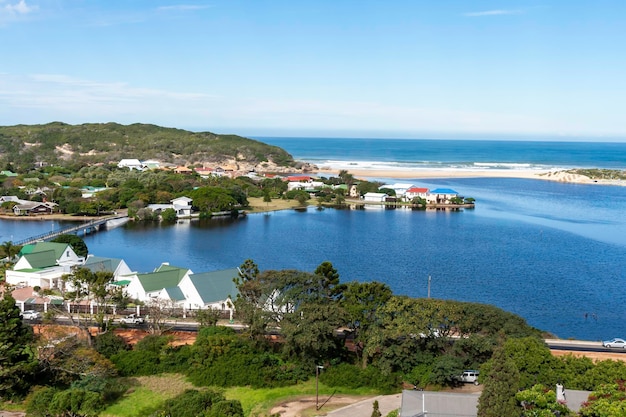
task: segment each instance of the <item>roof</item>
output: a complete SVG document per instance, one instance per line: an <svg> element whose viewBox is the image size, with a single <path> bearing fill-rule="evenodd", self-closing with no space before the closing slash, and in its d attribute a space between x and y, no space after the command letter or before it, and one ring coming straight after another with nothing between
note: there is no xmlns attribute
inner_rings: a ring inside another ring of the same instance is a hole
<svg viewBox="0 0 626 417"><path fill-rule="evenodd" d="M190 279L198 292L204 304L224 300L230 297L234 299L238 291L233 279L238 276L238 268L232 268L230 269L194 274L190 275Z"/></svg>
<svg viewBox="0 0 626 417"><path fill-rule="evenodd" d="M58 258L53 250L47 250L49 251L36 252L23 255L23 256L28 262L31 267L37 269L45 268L57 265Z"/></svg>
<svg viewBox="0 0 626 417"><path fill-rule="evenodd" d="M426 410L428 415L439 416L454 416L473 417L477 416L477 406L480 393L459 393L403 390L402 395L401 416L416 416L421 415Z"/></svg>
<svg viewBox="0 0 626 417"><path fill-rule="evenodd" d="M381 198L387 196L387 194L383 193L369 192L363 195L366 197L379 197Z"/></svg>
<svg viewBox="0 0 626 417"><path fill-rule="evenodd" d="M302 175L300 176L288 176L287 179L288 181L293 182L310 181L312 178L309 176Z"/></svg>
<svg viewBox="0 0 626 417"><path fill-rule="evenodd" d="M454 190L445 188L438 188L434 190L431 190L430 193L432 194L457 194L459 193Z"/></svg>
<svg viewBox="0 0 626 417"><path fill-rule="evenodd" d="M407 192L414 193L425 193L429 191L429 189L428 188L412 187L407 190Z"/></svg>
<svg viewBox="0 0 626 417"><path fill-rule="evenodd" d="M89 255L82 266L94 272L106 271L107 272L115 272L119 266L122 261L121 259L100 257L96 256Z"/></svg>
<svg viewBox="0 0 626 417"><path fill-rule="evenodd" d="M37 242L37 243L26 245L20 250L19 257L27 254L34 253L52 251L54 252L55 259L60 259L67 248L68 248L69 244L65 243L51 242Z"/></svg>
<svg viewBox="0 0 626 417"><path fill-rule="evenodd" d="M182 301L186 299L182 291L179 287L171 287L169 288L165 288L164 290L170 300L177 301Z"/></svg>
<svg viewBox="0 0 626 417"><path fill-rule="evenodd" d="M189 270L185 268L174 267L164 264L162 264L155 272L142 274L138 274L137 276L143 288L147 292L152 292L161 290L165 288L173 287L177 286L185 275Z"/></svg>

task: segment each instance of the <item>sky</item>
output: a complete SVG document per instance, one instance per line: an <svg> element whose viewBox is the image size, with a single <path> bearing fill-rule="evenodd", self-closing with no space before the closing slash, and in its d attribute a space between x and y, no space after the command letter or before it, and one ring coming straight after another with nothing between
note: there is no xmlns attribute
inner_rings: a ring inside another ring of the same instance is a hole
<svg viewBox="0 0 626 417"><path fill-rule="evenodd" d="M541 0L493 1L471 0L103 0L0 0L0 125L36 124L60 121L72 124L99 122L140 123L247 136L286 136L515 139L626 141L626 1Z"/></svg>

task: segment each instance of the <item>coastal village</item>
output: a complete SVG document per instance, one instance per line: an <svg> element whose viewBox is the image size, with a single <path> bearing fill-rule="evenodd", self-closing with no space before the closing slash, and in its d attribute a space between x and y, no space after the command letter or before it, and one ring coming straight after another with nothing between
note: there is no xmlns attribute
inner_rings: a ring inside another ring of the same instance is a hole
<svg viewBox="0 0 626 417"><path fill-rule="evenodd" d="M137 315L142 315L141 307L151 303L158 302L181 311L183 317L190 311L201 309L212 309L232 318L233 312L233 300L238 293L232 279L238 275L237 267L221 271L208 271L196 272L181 266L175 266L163 263L150 272L132 271L123 259L104 258L92 254L80 258L68 244L48 242L41 240L27 243L22 247L12 268L6 271L6 283L15 286L13 294L22 311L34 309L46 313L50 307L65 304L67 311L71 311L70 303L64 300L62 294L76 290L62 279L77 268L86 268L94 272L100 271L112 273L111 285L120 289L134 301ZM473 207L474 202L459 195L457 191L444 188L430 189L410 183L381 184L377 192L358 193L358 180L348 184L344 183L329 186L346 195L346 204L362 208L378 207L382 208L413 207L419 204L425 209L442 209L457 210L461 207ZM40 197L40 201L24 200L12 195L0 196L0 206L12 209L12 215L20 217L27 216L44 217L58 212L57 204L47 200L46 196L51 190L46 187L30 187L25 194ZM286 191L304 191L314 198L329 185L316 176L301 174L291 175L261 174L251 171L244 175L258 182L266 178L277 178L286 183ZM169 204L149 204L146 208L158 215L169 209L174 211L178 219L196 218L199 214L190 197L182 196L171 200ZM224 176L240 176L243 172L217 167L188 168L183 166L164 167L182 175L197 175L205 179ZM158 161L140 161L136 159L122 159L117 168L137 171L165 169ZM105 191L107 187L83 186L81 190L83 200L96 199L99 193ZM74 301L86 312L92 312L97 308L95 300ZM130 219L117 216L108 220L109 226L118 225ZM3 171L2 175L13 176L10 172Z"/></svg>

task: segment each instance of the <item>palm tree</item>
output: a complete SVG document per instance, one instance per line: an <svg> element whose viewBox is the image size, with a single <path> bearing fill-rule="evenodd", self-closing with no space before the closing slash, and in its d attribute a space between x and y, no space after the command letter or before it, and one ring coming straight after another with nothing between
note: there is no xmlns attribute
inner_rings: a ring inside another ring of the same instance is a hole
<svg viewBox="0 0 626 417"><path fill-rule="evenodd" d="M355 181L354 178L355 177L346 170L340 170L338 175L342 180L348 187L348 190Z"/></svg>
<svg viewBox="0 0 626 417"><path fill-rule="evenodd" d="M2 249L4 255L8 260L10 262L19 251L20 247L16 245L14 245L12 241L5 241L0 246Z"/></svg>

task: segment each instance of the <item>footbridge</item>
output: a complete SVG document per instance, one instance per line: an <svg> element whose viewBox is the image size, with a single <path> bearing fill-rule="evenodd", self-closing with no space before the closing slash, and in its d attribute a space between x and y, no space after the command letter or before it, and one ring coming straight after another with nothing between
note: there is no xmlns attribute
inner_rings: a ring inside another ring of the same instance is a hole
<svg viewBox="0 0 626 417"><path fill-rule="evenodd" d="M128 219L126 215L116 215L97 219L82 223L73 225L24 239L13 244L22 246L38 242L51 240L61 235L68 234L81 234L86 235L107 228L107 225L118 225Z"/></svg>

